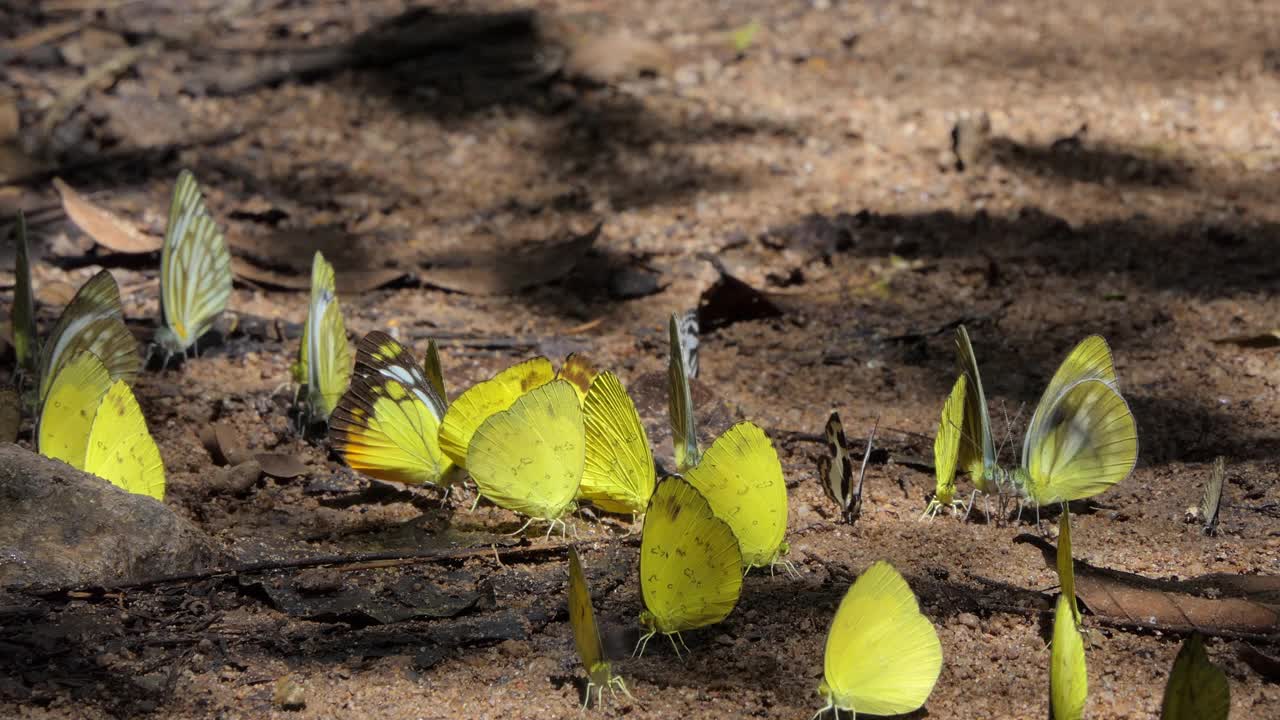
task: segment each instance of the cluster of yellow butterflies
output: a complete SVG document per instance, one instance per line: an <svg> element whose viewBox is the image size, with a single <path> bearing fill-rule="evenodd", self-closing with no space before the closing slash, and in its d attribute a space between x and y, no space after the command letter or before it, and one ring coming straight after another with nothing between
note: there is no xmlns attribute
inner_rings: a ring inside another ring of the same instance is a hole
<svg viewBox="0 0 1280 720"><path fill-rule="evenodd" d="M136 341L125 323L119 288L110 272L102 269L79 289L43 342L37 337L28 244L24 220L20 215L16 227L15 298L12 311L12 334L23 405L34 414L36 446L41 453L103 478L125 490L163 500L165 488L164 466L130 385L143 365ZM161 286L161 324L155 336L158 347L169 355L186 352L225 309L231 288L230 261L225 241L207 211L193 176L184 170L175 187L162 251Z"/></svg>
<svg viewBox="0 0 1280 720"><path fill-rule="evenodd" d="M371 332L358 342L353 366L332 267L318 252L313 256L310 307L292 374L302 428L325 421L333 445L353 469L384 480L449 488L466 472L489 502L555 528L582 503L605 512L643 518L639 565L643 633L637 653L658 633L668 636L679 655L680 633L722 622L737 605L747 570L785 564L788 497L779 457L764 430L749 421L735 424L704 450L699 447L690 382L697 369L696 330L685 316L670 321L669 412L676 472L658 480L658 466L633 401L617 376L573 354L557 369L543 356L520 362L448 400L439 352L432 340L423 364L385 332ZM1058 568L1062 592L1056 608L1050 675L1052 713L1056 720L1081 718L1088 689L1080 611L1076 606L1068 502L1096 495L1129 476L1137 460L1136 425L1118 386L1108 345L1097 335L1081 341L1054 375L1031 419L1018 469L998 465L983 388L967 330L961 325L956 336L961 372L945 402L935 446L937 486L924 515L931 518L947 507L971 510L976 495L1019 498L1028 507L1061 504ZM19 217L13 336L25 404L35 413L37 449L128 490L164 499L164 466L130 386L144 362L123 317L118 286L106 270L80 288L43 343L37 338L25 226ZM941 642L905 580L891 565L877 561L849 587L833 618L825 649L822 710L878 715L910 713L924 705L942 672ZM183 171L174 190L161 258L161 322L154 339L167 358L190 351L224 311L231 291L230 254L192 175ZM1191 638L1179 654L1165 695L1164 718L1225 718L1230 699L1224 674L1210 663L1198 638ZM605 688L630 693L605 656L579 554L569 548L569 609L577 648L599 701ZM825 430L832 455L819 463L823 487L849 523L856 520L862 506L862 473L855 487L842 426L834 413ZM975 489L967 505L956 499L955 475L968 472ZM863 455L864 474L874 430Z"/></svg>

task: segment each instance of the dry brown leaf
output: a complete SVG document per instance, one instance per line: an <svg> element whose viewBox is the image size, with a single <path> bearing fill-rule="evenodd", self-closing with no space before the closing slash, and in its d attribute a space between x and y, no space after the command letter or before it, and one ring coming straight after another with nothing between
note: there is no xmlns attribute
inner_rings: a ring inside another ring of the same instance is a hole
<svg viewBox="0 0 1280 720"><path fill-rule="evenodd" d="M239 465L250 457L242 437L233 427L225 423L214 423L203 428L200 433L200 440L216 465Z"/></svg>
<svg viewBox="0 0 1280 720"><path fill-rule="evenodd" d="M1235 634L1268 635L1280 632L1280 605L1258 602L1249 597L1268 597L1276 591L1276 578L1265 576L1229 576L1221 574L1206 575L1184 581L1157 580L1131 573L1096 567L1076 559L1074 565L1076 594L1091 613L1112 623L1126 626L1178 631L1196 630L1208 635ZM1022 534L1015 541L1034 545L1040 550L1047 565L1056 571L1056 547L1037 535Z"/></svg>
<svg viewBox="0 0 1280 720"><path fill-rule="evenodd" d="M64 210L71 220L97 243L113 251L124 253L140 253L153 252L162 248L163 239L143 234L131 223L121 218L114 213L94 203L72 188L59 178L54 178L53 185L59 192Z"/></svg>
<svg viewBox="0 0 1280 720"><path fill-rule="evenodd" d="M460 293L478 295L502 295L511 294L559 279L570 272L585 253L592 247L599 236L602 224L597 224L593 229L584 234L544 243L468 257L454 258L441 262L422 274L422 279L425 284Z"/></svg>
<svg viewBox="0 0 1280 720"><path fill-rule="evenodd" d="M310 276L276 271L261 267L240 257L232 256L231 268L235 275L256 284L288 289L306 290L310 288ZM406 271L394 269L378 269L376 270L340 270L335 273L335 282L338 293L342 295L363 293L389 284L406 276Z"/></svg>
<svg viewBox="0 0 1280 720"><path fill-rule="evenodd" d="M253 456L259 464L265 474L278 479L288 479L306 475L310 473L310 468L294 455L282 453L258 453Z"/></svg>

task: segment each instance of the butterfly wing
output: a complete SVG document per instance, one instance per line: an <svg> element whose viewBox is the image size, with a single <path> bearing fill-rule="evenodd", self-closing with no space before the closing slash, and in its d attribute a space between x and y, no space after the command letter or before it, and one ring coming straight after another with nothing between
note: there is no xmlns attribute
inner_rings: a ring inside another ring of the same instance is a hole
<svg viewBox="0 0 1280 720"><path fill-rule="evenodd" d="M466 466L484 496L499 506L538 519L555 520L571 508L583 475L585 451L585 433L582 409L573 386L568 381L556 380L539 386L518 398L509 408L492 414L476 430L471 440Z"/></svg>
<svg viewBox="0 0 1280 720"><path fill-rule="evenodd" d="M960 368L966 379L966 390L964 406L964 422L962 426L957 466L961 470L969 473L978 489L987 493L993 493L998 489L986 479L985 470L996 468L997 460L993 442L989 412L974 353L966 327L961 324L957 329L955 338Z"/></svg>
<svg viewBox="0 0 1280 720"><path fill-rule="evenodd" d="M330 418L330 435L335 447L353 469L383 480L415 484L440 484L452 464L442 453L437 442L439 419L417 388L387 375L368 373L356 375Z"/></svg>
<svg viewBox="0 0 1280 720"><path fill-rule="evenodd" d="M40 453L48 457L61 460L78 469L83 469L93 420L97 409L112 383L109 371L92 352L81 352L64 365L53 379L42 407L37 426L37 446Z"/></svg>
<svg viewBox="0 0 1280 720"><path fill-rule="evenodd" d="M230 257L224 237L204 206L203 199L191 173L183 170L176 185L162 251L161 272L161 307L164 326L156 335L157 341L169 352L185 352L201 336L208 331L227 306L232 287Z"/></svg>
<svg viewBox="0 0 1280 720"><path fill-rule="evenodd" d="M1078 605L1074 585L1074 570L1072 548L1070 513L1065 502L1061 509L1059 525L1059 534L1056 558L1056 563L1061 594L1068 599L1073 619L1078 629L1082 622L1081 614Z"/></svg>
<svg viewBox="0 0 1280 720"><path fill-rule="evenodd" d="M852 499L852 465L847 449L847 442L838 413L833 411L824 428L824 434L829 454L819 457L819 475L823 489L828 498L838 506L842 513L848 512Z"/></svg>
<svg viewBox="0 0 1280 720"><path fill-rule="evenodd" d="M1051 653L1050 694L1053 720L1078 720L1082 717L1088 690L1087 671L1082 637L1072 617L1072 611L1067 596L1059 595L1055 610L1053 637Z"/></svg>
<svg viewBox="0 0 1280 720"><path fill-rule="evenodd" d="M313 265L313 293L304 340L309 352L299 360L307 366L308 403L313 420L327 420L348 387L352 369L344 322L334 286L334 276L332 268L317 251Z"/></svg>
<svg viewBox="0 0 1280 720"><path fill-rule="evenodd" d="M788 502L784 477L777 453L765 432L751 422L743 422L735 425L714 441L697 466L686 473L687 480L706 497L716 515L729 524L738 539L743 557L748 566L759 567L771 566L781 552L787 524Z"/></svg>
<svg viewBox="0 0 1280 720"><path fill-rule="evenodd" d="M683 364L687 375L690 379L697 378L699 369L699 357L698 353L700 328L696 310L690 310L674 316L676 320L676 327L679 338Z"/></svg>
<svg viewBox="0 0 1280 720"><path fill-rule="evenodd" d="M941 414L939 428L935 438L934 449L936 480L934 500L939 506L949 505L953 502L955 490L955 477L958 465L957 461L962 443L962 433L968 388L967 376L962 373L957 379L950 394L944 404Z"/></svg>
<svg viewBox="0 0 1280 720"><path fill-rule="evenodd" d="M60 316L45 344L41 362L40 401L44 402L52 382L66 364L84 352L92 352L107 369L112 379L123 379L131 383L142 366L135 339L124 323L118 287L110 272L103 269L81 287Z"/></svg>
<svg viewBox="0 0 1280 720"><path fill-rule="evenodd" d="M1028 431L1024 439L1023 454L1025 458L1030 448L1030 442L1034 429L1043 422L1049 406L1068 387L1084 379L1096 379L1105 382L1118 392L1118 382L1114 369L1112 354L1108 344L1101 336L1093 335L1081 341L1068 355L1057 370L1044 391L1028 426Z"/></svg>
<svg viewBox="0 0 1280 720"><path fill-rule="evenodd" d="M1225 481L1225 458L1217 455L1212 468L1211 475L1206 484L1200 505L1200 516L1203 522L1203 531L1208 535L1216 534L1219 518L1222 494Z"/></svg>
<svg viewBox="0 0 1280 720"><path fill-rule="evenodd" d="M118 379L107 392L98 406L89 435L84 470L105 479L128 492L150 496L163 501L165 489L165 471L157 445L148 430L143 414L128 384Z"/></svg>
<svg viewBox="0 0 1280 720"><path fill-rule="evenodd" d="M558 374L557 378L566 380L571 383L578 395L580 403L584 403L592 382L598 373L597 369L581 353L573 353L567 357Z"/></svg>
<svg viewBox="0 0 1280 720"><path fill-rule="evenodd" d="M594 616L590 592L576 548L569 546L569 560L570 576L568 592L569 615L578 654L593 683L606 687L612 672L606 657L597 625Z"/></svg>
<svg viewBox="0 0 1280 720"><path fill-rule="evenodd" d="M901 575L888 563L880 561L868 568L848 590L834 616L825 647L823 691L837 708L874 715L894 715L912 712L923 705L931 693L941 672L943 650L933 625L920 611L915 595Z"/></svg>
<svg viewBox="0 0 1280 720"><path fill-rule="evenodd" d="M694 629L719 622L731 613L740 595L743 575L743 560L737 539L729 525L716 516L707 500L688 481L672 475L659 483L646 512L642 533L639 569L642 598L651 627L658 632L671 633Z"/></svg>
<svg viewBox="0 0 1280 720"><path fill-rule="evenodd" d="M585 467L580 490L581 496L608 512L621 513L640 513L646 509L656 483L654 462L646 432L633 402L616 375L608 371L598 374L591 383L583 408L586 437Z"/></svg>
<svg viewBox="0 0 1280 720"><path fill-rule="evenodd" d="M16 245L14 298L11 313L11 333L18 366L29 379L36 376L39 351L39 341L36 333L34 300L32 288L27 233L24 213L19 211L14 232Z"/></svg>
<svg viewBox="0 0 1280 720"><path fill-rule="evenodd" d="M683 362L687 352L682 345L678 317L672 314L669 325L670 355L668 373L670 389L669 400L669 417L671 425L675 464L678 471L684 473L699 463L700 458L690 385L690 376Z"/></svg>
<svg viewBox="0 0 1280 720"><path fill-rule="evenodd" d="M434 339L429 339L427 352L425 356L423 366L425 375L431 386L443 403L447 404L447 396L443 373L442 365L437 344Z"/></svg>
<svg viewBox="0 0 1280 720"><path fill-rule="evenodd" d="M1128 476L1136 465L1138 445L1135 421L1127 403L1111 385L1099 379L1085 379L1067 387L1043 414L1039 422L1029 429L1023 462L1026 476L1024 491L1038 505L1082 499L1101 493Z"/></svg>
<svg viewBox="0 0 1280 720"><path fill-rule="evenodd" d="M457 464L465 467L468 460L468 448L475 430L491 415L508 408L522 395L554 379L555 373L551 363L544 357L537 357L505 369L490 379L476 384L464 392L450 405L444 414L439 437L440 448Z"/></svg>
<svg viewBox="0 0 1280 720"><path fill-rule="evenodd" d="M1224 672L1210 661L1199 634L1192 634L1184 642L1175 660L1163 697L1160 720L1227 720L1230 708L1230 693L1228 681Z"/></svg>

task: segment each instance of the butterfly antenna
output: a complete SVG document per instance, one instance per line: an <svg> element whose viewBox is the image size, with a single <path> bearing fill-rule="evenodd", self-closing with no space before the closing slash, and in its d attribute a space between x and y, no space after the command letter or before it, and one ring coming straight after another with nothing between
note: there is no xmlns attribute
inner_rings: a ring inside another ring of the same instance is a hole
<svg viewBox="0 0 1280 720"><path fill-rule="evenodd" d="M510 536L520 535L526 529L531 525L534 519L530 517L521 527L512 533L510 533Z"/></svg>
<svg viewBox="0 0 1280 720"><path fill-rule="evenodd" d="M867 465L873 446L874 438L878 428L879 416L877 415L868 437L860 469L857 490L855 495L858 499L858 503L860 506Z"/></svg>

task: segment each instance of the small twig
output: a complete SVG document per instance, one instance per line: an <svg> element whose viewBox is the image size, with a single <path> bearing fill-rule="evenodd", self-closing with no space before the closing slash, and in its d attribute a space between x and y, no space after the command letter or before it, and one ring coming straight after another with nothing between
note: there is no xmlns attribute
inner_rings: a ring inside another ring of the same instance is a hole
<svg viewBox="0 0 1280 720"><path fill-rule="evenodd" d="M43 45L53 42L79 31L89 22L85 19L77 18L44 26L0 44L0 50L21 54ZM41 9L48 11L47 7Z"/></svg>

